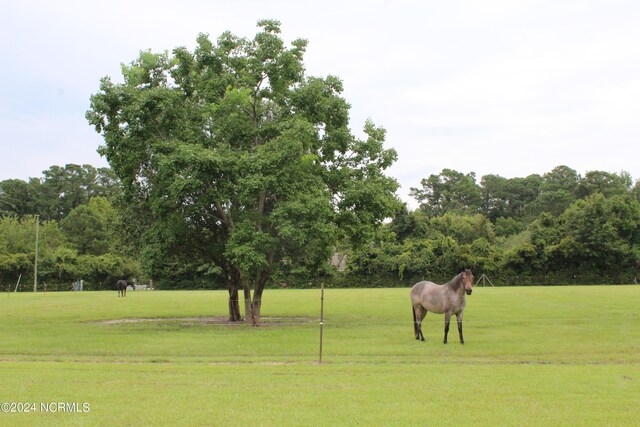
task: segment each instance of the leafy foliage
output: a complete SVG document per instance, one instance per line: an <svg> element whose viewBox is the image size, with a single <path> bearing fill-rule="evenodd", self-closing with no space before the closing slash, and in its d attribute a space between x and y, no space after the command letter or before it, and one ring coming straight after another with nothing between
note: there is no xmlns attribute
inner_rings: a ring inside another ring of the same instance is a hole
<svg viewBox="0 0 640 427"><path fill-rule="evenodd" d="M422 181L423 189L413 189L413 194L421 204L418 210L410 212L405 208L398 211L393 221L382 230L367 248L351 255L350 273L354 278L381 275L391 281L401 279L405 284L426 277L444 280L463 268L473 268L477 275L485 273L493 277L502 277L506 283L513 283L516 277L554 276L565 282L597 277L619 277L628 282L637 277L640 266L640 252L637 187L626 172L619 175L598 171L588 172L584 178L568 166L559 166L547 174L508 179L495 175L483 176L479 185L475 184L474 173L465 174L447 169ZM468 203L476 199L476 194L481 194L482 203Z"/></svg>
<svg viewBox="0 0 640 427"><path fill-rule="evenodd" d="M42 219L58 221L65 217L74 209L81 205L88 203L92 197L100 196L113 200L119 194L119 188L117 180L110 168L96 168L90 165L67 164L66 166L52 166L43 172L43 178L32 178L27 182L15 179L0 182L0 216L10 216L39 215Z"/></svg>
<svg viewBox="0 0 640 427"><path fill-rule="evenodd" d="M125 255L126 249L122 244L124 240L118 227L120 221L112 204L116 200L119 189L116 179L110 169L96 169L91 166L66 165L65 167L53 166L44 172L44 178L32 178L27 182L19 180L8 180L0 182L0 201L3 211L0 221L0 283L16 283L19 277L22 283L33 282L35 258L36 221L39 221L38 233L38 278L39 288L48 283L50 289L69 289L73 281L84 278L87 289L110 287L117 279L125 277L139 277L139 267L135 259Z"/></svg>
<svg viewBox="0 0 640 427"><path fill-rule="evenodd" d="M122 183L129 220L145 226L134 227L150 275L170 280L172 275L163 265L189 264L193 275L210 274L224 279L235 302L239 288L244 290L247 311L258 315L263 286L285 266L292 264L310 272L320 270L339 240L345 239L357 245L368 241L381 221L395 211L397 203L394 193L398 184L383 173L396 159L395 151L384 149L385 131L368 120L364 126L365 139L354 138L349 129L348 103L341 97L342 82L336 77L305 77L303 59L307 41L299 39L286 48L278 21L260 21L260 31L250 40L224 32L215 43L202 33L193 52L178 47L173 54L142 52L137 60L122 67L124 84L114 84L108 77L101 80L100 92L92 96L87 119L106 140L102 151ZM233 306L229 317L236 321L240 314ZM255 292L252 302L248 301L251 288Z"/></svg>

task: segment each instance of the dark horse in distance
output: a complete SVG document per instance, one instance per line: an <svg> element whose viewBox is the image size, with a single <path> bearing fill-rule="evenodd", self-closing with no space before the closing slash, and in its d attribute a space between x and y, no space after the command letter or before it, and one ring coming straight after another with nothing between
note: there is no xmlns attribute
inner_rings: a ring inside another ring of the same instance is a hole
<svg viewBox="0 0 640 427"><path fill-rule="evenodd" d="M118 280L117 284L116 285L118 292L118 297L126 297L126 291L128 286L128 282L125 280Z"/></svg>
<svg viewBox="0 0 640 427"><path fill-rule="evenodd" d="M424 341L424 337L422 331L422 321L428 311L445 315L444 342L446 345L451 316L455 314L457 319L458 329L461 343L464 344L462 328L462 319L466 301L465 294L471 296L474 277L470 269L466 269L442 286L429 281L422 281L417 283L412 287L410 295L411 297L415 338Z"/></svg>

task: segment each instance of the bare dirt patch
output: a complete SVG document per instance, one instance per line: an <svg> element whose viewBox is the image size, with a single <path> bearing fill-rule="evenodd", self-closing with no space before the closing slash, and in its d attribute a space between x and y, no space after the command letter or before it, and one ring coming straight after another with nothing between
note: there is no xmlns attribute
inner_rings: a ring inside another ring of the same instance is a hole
<svg viewBox="0 0 640 427"><path fill-rule="evenodd" d="M100 324L112 325L149 322L172 323L187 325L204 324L231 326L248 325L251 323L246 321L236 322L231 322L225 317L163 317L159 318L133 318L109 319L96 322ZM306 317L262 317L259 326L274 326L297 325L315 323L319 322L318 318Z"/></svg>

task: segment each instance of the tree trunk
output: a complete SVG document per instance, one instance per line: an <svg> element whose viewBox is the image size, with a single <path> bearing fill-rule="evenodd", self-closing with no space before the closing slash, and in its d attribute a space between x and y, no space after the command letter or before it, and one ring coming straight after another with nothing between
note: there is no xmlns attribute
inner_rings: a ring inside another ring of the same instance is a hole
<svg viewBox="0 0 640 427"><path fill-rule="evenodd" d="M252 320L252 324L256 326L259 324L261 315L261 308L262 296L264 288L269 276L266 272L262 271L258 273L256 281L256 286L254 292L253 299L251 303Z"/></svg>
<svg viewBox="0 0 640 427"><path fill-rule="evenodd" d="M228 290L229 294L229 299L228 303L229 307L229 321L234 322L238 321L242 321L242 319L240 311L238 289L238 282L229 277L227 281Z"/></svg>
<svg viewBox="0 0 640 427"><path fill-rule="evenodd" d="M252 306L251 301L251 291L249 283L247 280L242 280L243 290L244 294L245 312L245 318L253 324L255 324L254 319Z"/></svg>
<svg viewBox="0 0 640 427"><path fill-rule="evenodd" d="M234 322L238 321L242 321L242 320L238 298L238 289L237 288L230 290L229 301L229 321Z"/></svg>
<svg viewBox="0 0 640 427"><path fill-rule="evenodd" d="M256 293L254 293L254 297L252 303L251 302L252 315L252 319L253 325L257 326L260 322L261 300L261 298L257 297L256 298Z"/></svg>

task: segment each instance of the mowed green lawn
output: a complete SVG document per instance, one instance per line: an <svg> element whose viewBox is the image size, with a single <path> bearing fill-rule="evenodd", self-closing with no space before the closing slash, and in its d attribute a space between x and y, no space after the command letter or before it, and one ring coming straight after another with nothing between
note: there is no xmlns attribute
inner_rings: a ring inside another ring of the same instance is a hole
<svg viewBox="0 0 640 427"><path fill-rule="evenodd" d="M443 315L428 314L423 326L426 342L415 341L408 289L326 289L323 364L319 364L320 290L267 290L264 295L262 327L224 323L227 304L225 291L129 291L127 298L118 298L116 292L0 294L0 402L14 403L12 408L23 412L0 412L0 425L276 425L560 425L638 425L640 401L640 286L595 286L591 287L552 287L476 288L467 301L464 323L466 345L459 345L456 325L451 326L448 345L442 344Z"/></svg>

